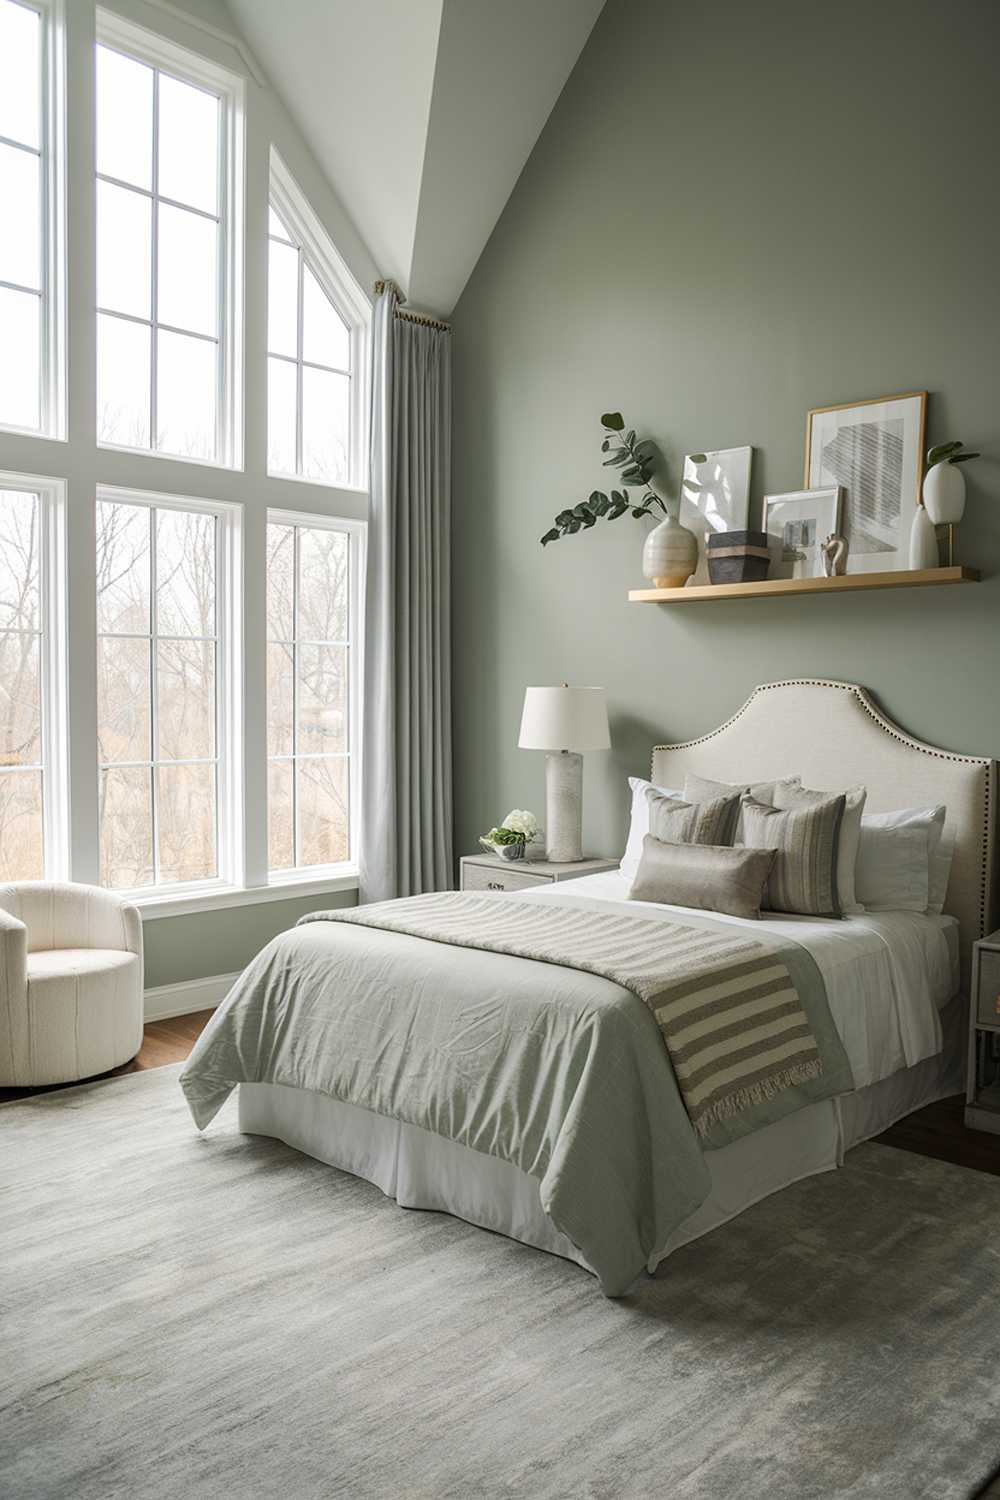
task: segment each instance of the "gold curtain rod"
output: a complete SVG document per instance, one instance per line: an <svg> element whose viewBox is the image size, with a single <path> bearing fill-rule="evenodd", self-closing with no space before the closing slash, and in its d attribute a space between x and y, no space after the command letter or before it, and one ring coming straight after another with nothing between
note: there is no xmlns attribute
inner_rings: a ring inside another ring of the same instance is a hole
<svg viewBox="0 0 1000 1500"><path fill-rule="evenodd" d="M438 319L405 310L401 308L401 295L398 288L393 282L383 279L379 279L374 284L375 295L381 295L390 287L394 294L393 316L405 319L419 325L428 326L444 332L451 332L451 325Z"/></svg>
<svg viewBox="0 0 1000 1500"><path fill-rule="evenodd" d="M426 316L403 310L397 305L394 309L394 316L403 319L422 325L431 327L444 332L452 332L451 327L448 323Z"/></svg>

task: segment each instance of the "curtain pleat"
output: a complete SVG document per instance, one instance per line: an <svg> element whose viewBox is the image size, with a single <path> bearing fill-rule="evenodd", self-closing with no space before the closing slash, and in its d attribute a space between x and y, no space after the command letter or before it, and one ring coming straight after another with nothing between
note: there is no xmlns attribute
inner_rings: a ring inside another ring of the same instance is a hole
<svg viewBox="0 0 1000 1500"><path fill-rule="evenodd" d="M375 901L453 886L450 664L450 502L451 406L450 335L443 330L394 316L395 289L388 285L377 297L372 329L371 493L366 607L364 761L362 785L360 868L361 901Z"/></svg>

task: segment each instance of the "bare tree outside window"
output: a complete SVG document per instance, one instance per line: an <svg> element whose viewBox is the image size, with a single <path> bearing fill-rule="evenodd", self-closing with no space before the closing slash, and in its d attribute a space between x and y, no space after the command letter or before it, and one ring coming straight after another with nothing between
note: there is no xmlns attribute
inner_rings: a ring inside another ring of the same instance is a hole
<svg viewBox="0 0 1000 1500"><path fill-rule="evenodd" d="M0 880L41 879L44 872L43 819L42 683L41 534L40 500L37 494L0 489Z"/></svg>
<svg viewBox="0 0 1000 1500"><path fill-rule="evenodd" d="M269 866L278 871L344 862L350 858L350 721L350 535L344 530L270 522L267 541L268 673Z"/></svg>
<svg viewBox="0 0 1000 1500"><path fill-rule="evenodd" d="M217 873L217 534L217 519L210 513L101 500L97 520L99 805L102 884L121 889L212 879Z"/></svg>

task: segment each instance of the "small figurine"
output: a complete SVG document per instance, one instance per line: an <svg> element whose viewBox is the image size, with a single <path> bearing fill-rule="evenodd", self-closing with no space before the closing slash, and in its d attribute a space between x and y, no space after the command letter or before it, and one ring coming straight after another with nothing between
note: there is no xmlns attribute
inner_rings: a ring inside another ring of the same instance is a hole
<svg viewBox="0 0 1000 1500"><path fill-rule="evenodd" d="M846 571L849 543L844 536L837 534L831 534L824 540L819 549L822 559L824 575L828 577L845 575Z"/></svg>

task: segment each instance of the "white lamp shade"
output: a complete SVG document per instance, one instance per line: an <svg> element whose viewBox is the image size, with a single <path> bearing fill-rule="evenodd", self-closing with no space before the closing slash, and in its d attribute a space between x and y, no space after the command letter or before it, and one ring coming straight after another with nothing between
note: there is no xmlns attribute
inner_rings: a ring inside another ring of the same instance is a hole
<svg viewBox="0 0 1000 1500"><path fill-rule="evenodd" d="M526 687L518 744L520 748L554 751L558 750L579 751L610 748L610 739L604 688L570 686Z"/></svg>

